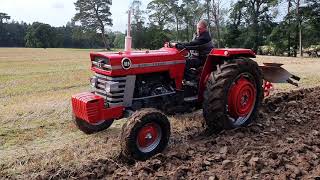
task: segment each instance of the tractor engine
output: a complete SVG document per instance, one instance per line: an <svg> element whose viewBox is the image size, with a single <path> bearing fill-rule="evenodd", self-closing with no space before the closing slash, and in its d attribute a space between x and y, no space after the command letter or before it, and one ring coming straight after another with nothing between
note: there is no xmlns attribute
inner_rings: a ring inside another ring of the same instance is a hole
<svg viewBox="0 0 320 180"><path fill-rule="evenodd" d="M172 102L176 92L182 89L182 82L185 65L185 60L179 51L173 48L164 48L155 51L119 52L95 52L90 54L91 60L91 70L95 73L91 80L92 92L78 94L72 98L72 102L74 111L74 115L89 125L102 123L107 121L111 122L115 119L124 117L125 112L132 111L147 107L151 107L158 108L162 110ZM89 99L90 103L84 103L82 99Z"/></svg>

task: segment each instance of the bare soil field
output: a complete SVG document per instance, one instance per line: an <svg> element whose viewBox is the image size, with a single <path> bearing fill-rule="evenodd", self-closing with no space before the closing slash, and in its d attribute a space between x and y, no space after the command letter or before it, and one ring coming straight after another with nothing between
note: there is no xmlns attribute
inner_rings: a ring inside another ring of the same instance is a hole
<svg viewBox="0 0 320 180"><path fill-rule="evenodd" d="M204 131L204 124L201 111L169 117L172 123L172 135L169 146L164 152L144 162L128 162L119 157L120 152L119 138L121 127L125 120L120 120L114 123L110 129L93 135L85 135L78 130L72 122L71 115L70 98L72 94L89 90L89 78L92 74L90 70L89 54L90 50L66 49L34 49L0 48L0 179L69 179L73 178L90 179L129 179L133 178L152 179L290 179L320 179L320 126L319 122L320 110L320 59L275 57L260 56L256 59L260 64L264 62L272 62L283 63L286 69L302 78L298 88L288 85L275 85L276 90L266 99L260 112L258 120L248 127L223 132L217 135L205 136Z"/></svg>

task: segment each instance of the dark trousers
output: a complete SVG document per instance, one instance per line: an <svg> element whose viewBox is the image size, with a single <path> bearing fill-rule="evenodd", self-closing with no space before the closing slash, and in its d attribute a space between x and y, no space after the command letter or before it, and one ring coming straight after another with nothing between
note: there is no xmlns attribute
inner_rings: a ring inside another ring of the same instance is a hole
<svg viewBox="0 0 320 180"><path fill-rule="evenodd" d="M185 74L184 75L186 80L190 81L191 80L196 80L195 77L197 77L197 70L199 67L203 66L205 62L205 58L202 58L198 56L194 56L186 60ZM195 68L196 70L194 70Z"/></svg>

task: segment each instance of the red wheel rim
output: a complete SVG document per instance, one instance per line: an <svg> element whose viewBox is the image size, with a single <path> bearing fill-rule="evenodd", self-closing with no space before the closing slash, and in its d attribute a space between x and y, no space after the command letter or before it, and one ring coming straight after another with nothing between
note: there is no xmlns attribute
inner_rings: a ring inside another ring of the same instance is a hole
<svg viewBox="0 0 320 180"><path fill-rule="evenodd" d="M160 141L162 135L161 130L158 124L154 123L149 123L145 125L139 130L137 138L137 145L139 150L143 152L150 152L152 151L159 145Z"/></svg>
<svg viewBox="0 0 320 180"><path fill-rule="evenodd" d="M228 101L228 110L231 116L231 117L235 118L244 117L250 116L254 107L256 100L256 94L257 94L255 86L247 79L243 77L242 77L236 81L235 82L231 87L229 92Z"/></svg>

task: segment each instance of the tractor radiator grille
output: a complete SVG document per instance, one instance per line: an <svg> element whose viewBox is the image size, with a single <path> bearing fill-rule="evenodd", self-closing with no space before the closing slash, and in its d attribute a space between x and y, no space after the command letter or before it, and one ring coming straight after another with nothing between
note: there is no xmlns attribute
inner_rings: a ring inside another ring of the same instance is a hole
<svg viewBox="0 0 320 180"><path fill-rule="evenodd" d="M95 94L105 99L105 106L110 107L122 106L124 102L124 98L126 81L126 77L112 77L96 73L95 75L97 79L95 87Z"/></svg>

